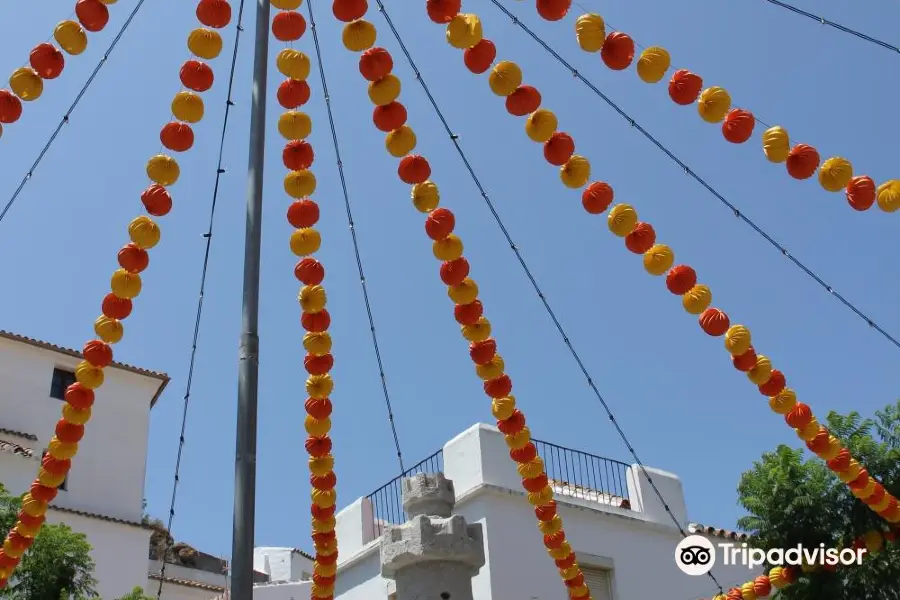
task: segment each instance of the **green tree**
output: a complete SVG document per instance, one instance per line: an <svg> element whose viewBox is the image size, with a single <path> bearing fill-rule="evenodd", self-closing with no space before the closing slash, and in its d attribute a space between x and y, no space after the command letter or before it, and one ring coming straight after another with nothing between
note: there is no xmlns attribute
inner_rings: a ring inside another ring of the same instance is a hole
<svg viewBox="0 0 900 600"><path fill-rule="evenodd" d="M91 547L85 535L74 531L65 524L51 525L44 524L32 546L23 557L7 587L0 591L0 598L12 600L84 600L98 597L95 590L96 582L93 576L94 562L90 555ZM14 525L21 505L21 498L10 496L0 483L0 533L4 538Z"/></svg>
<svg viewBox="0 0 900 600"><path fill-rule="evenodd" d="M146 595L143 588L137 585L131 592L115 600L157 600L153 597Z"/></svg>
<svg viewBox="0 0 900 600"><path fill-rule="evenodd" d="M824 542L825 547L849 547L852 542L869 531L888 531L889 527L882 519L852 495L846 485L816 456L804 459L804 448L796 449L781 445L773 452L765 453L742 478L738 487L739 501L748 514L739 520L738 526L752 536L751 545L766 549L795 547L799 544L814 549ZM820 570L802 577L795 583L780 591L780 600L900 600L900 545L886 544L884 549L867 559L862 566L852 566L832 572ZM900 401L877 412L874 419L863 419L855 412L843 416L833 412L827 416L827 426L835 436L839 437L851 453L895 496L900 496Z"/></svg>

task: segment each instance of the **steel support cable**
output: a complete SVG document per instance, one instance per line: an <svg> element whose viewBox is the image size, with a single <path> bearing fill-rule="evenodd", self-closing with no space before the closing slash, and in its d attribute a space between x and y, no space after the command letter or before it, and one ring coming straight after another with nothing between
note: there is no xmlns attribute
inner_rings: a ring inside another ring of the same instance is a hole
<svg viewBox="0 0 900 600"><path fill-rule="evenodd" d="M870 327L881 335L900 350L900 341L892 334L888 332L854 304L837 291L820 276L804 263L794 256L779 242L747 216L734 204L727 199L679 158L666 146L645 129L594 84L586 78L569 62L511 12L498 0L490 0L491 2L565 67L580 81L598 96L632 126L703 187L721 203L731 210L735 216L751 228L797 267L866 323Z"/></svg>
<svg viewBox="0 0 900 600"><path fill-rule="evenodd" d="M382 0L376 0L379 9L401 49L434 110L484 201L527 277L576 363L585 377L589 386L606 413L609 420L614 427L673 523L683 538L689 535L674 514L645 466L638 456L634 447L619 424L608 404L602 395L548 301L514 241L461 146L458 135L454 133L435 99L410 53L387 11ZM713 574L709 571L708 576L724 594L724 590Z"/></svg>
<svg viewBox="0 0 900 600"><path fill-rule="evenodd" d="M307 6L321 80L324 99L327 110L332 138L343 195L348 224L351 235L364 301L368 318L372 342L380 376L384 398L399 464L401 476L405 471L399 438L394 417L380 350L359 247L340 150L326 79L325 72L312 4L312 0L307 0Z"/></svg>
<svg viewBox="0 0 900 600"><path fill-rule="evenodd" d="M31 179L36 169L61 131L64 125L68 123L71 115L91 85L105 63L146 0L139 0L112 41L66 112L36 158L32 165L0 213L0 223L18 198L27 182Z"/></svg>
<svg viewBox="0 0 900 600"><path fill-rule="evenodd" d="M778 0L764 0L771 4L790 11L794 13L833 28L894 52L900 54L900 47L896 46L840 24L826 19L820 16L808 12Z"/></svg>
<svg viewBox="0 0 900 600"><path fill-rule="evenodd" d="M244 9L244 0L240 0L236 22L234 47L232 56L219 146L215 181L211 201L207 231L202 235L206 240L200 280L199 291L188 371L183 399L183 406L180 432L167 525L170 538L175 514L175 507L180 477L180 471L184 447L187 418L193 379L203 306L213 232L214 220L217 204L221 175L226 171L223 167L223 152L230 110L233 105L232 95L240 38L243 28L241 23ZM163 553L159 559L161 563L160 577L156 600L161 600L167 563L166 555L171 546L167 541Z"/></svg>

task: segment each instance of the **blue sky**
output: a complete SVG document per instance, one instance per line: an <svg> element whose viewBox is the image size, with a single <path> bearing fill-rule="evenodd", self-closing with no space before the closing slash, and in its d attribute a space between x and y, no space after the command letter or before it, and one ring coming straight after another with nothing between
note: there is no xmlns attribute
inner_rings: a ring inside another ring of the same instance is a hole
<svg viewBox="0 0 900 600"><path fill-rule="evenodd" d="M646 464L675 472L683 479L691 519L728 527L741 515L734 492L740 475L763 451L798 440L744 376L732 369L720 340L707 337L658 278L650 277L599 218L583 213L579 193L567 189L485 81L469 73L419 1L414 11L404 1L387 2L393 18L521 251L610 405ZM502 58L516 60L593 165L593 176L611 182L620 201L628 201L712 288L715 304L752 329L757 350L771 356L801 397L822 417L830 410L872 412L897 398L896 350L752 232L485 0L465 0L464 10L479 13ZM148 0L0 228L1 267L0 328L78 348L88 339L129 221L139 213L146 159L159 150L158 129L167 121L189 30L197 26L193 2ZM760 1L580 2L643 44L668 47L676 63L731 91L734 102L818 148L823 157L840 154L879 181L898 176L895 147L898 56ZM370 118L371 109L355 56L344 49L328 1L316 0L319 32L372 304L404 456L411 465L476 421L490 421L489 404L473 371L422 224ZM719 191L889 331L898 332L895 216L851 211L841 194L825 193L814 180L798 182L762 157L758 128L752 141L735 148L690 108L673 105L662 84L646 85L631 71L613 72L575 45L575 10L563 23L543 23L528 1L505 4ZM380 16L369 10L404 84L401 99L458 228L519 400L536 437L626 461L630 460L515 260ZM228 134L174 533L209 553L230 554L237 356L239 334L253 7L248 4ZM168 508L208 215L234 28L229 26L195 148L182 158L173 212L162 220L163 242L153 250L143 289L116 358L169 373L174 380L152 413L146 491L150 512L163 517ZM308 483L303 438L303 349L289 237L274 92L280 78L271 67L262 284L257 544L308 547ZM341 505L368 493L396 475L397 467L359 285L319 80L314 68L311 104L323 248L336 357L333 429ZM81 56L68 58L65 72L0 140L0 199L5 203L133 5L123 0L112 7L112 21ZM6 5L0 71L9 73L71 12L71 0ZM797 5L889 41L900 7L886 0L855 4L804 0ZM296 46L314 57L311 34Z"/></svg>

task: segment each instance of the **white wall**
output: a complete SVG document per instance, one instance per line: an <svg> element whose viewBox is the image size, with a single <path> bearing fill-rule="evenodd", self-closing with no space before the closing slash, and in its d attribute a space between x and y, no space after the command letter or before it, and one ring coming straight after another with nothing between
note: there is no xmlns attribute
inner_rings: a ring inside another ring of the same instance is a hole
<svg viewBox="0 0 900 600"><path fill-rule="evenodd" d="M141 520L146 465L150 402L160 385L160 380L114 368L106 368L106 383L98 390L92 417L70 472L67 491L60 491L54 503L61 506L133 521ZM49 396L54 367L74 370L80 359L0 337L0 427L36 435L39 441L29 443L39 457L51 438L62 407L62 401ZM0 478L13 494L24 493L37 472L38 463L31 463L31 476L22 475L20 466L12 466L9 459L18 459L3 452Z"/></svg>
<svg viewBox="0 0 900 600"><path fill-rule="evenodd" d="M254 558L253 567L255 571L268 575L270 582L298 581L302 579L310 579L313 568L313 561L300 554L296 549L288 547L255 547L254 552Z"/></svg>
<svg viewBox="0 0 900 600"><path fill-rule="evenodd" d="M144 586L147 581L147 558L151 531L135 526L127 525L56 511L51 508L47 514L47 523L51 524L64 523L76 531L86 535L92 547L92 556L95 562L94 576L98 581L97 590L103 600L112 600L130 592L136 586Z"/></svg>

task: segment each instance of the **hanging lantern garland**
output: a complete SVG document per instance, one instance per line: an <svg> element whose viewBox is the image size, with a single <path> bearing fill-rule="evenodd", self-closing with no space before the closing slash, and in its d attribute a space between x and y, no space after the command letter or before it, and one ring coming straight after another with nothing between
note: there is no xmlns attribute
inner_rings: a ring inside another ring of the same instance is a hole
<svg viewBox="0 0 900 600"><path fill-rule="evenodd" d="M463 256L463 243L455 233L455 217L449 209L439 208L439 189L430 179L431 168L426 158L412 153L416 145L416 134L407 124L407 111L399 101L401 81L393 72L393 59L386 49L374 46L377 35L374 25L363 19L369 7L365 0L334 0L332 8L336 18L346 24L342 35L345 48L360 53L359 71L369 83L368 94L374 105L373 122L379 130L386 133L385 145L388 152L399 160L398 176L405 183L412 185L412 203L421 212L428 215L425 225L426 234L433 240L433 253L442 263L440 275L455 306L454 313L464 338L470 342L470 354L477 374L484 382L484 391L492 400L492 410L522 479L522 485L535 512L545 547L554 560L571 598L588 599L590 592L565 534L542 459L538 455L523 413L518 409L512 391L512 383L491 333L491 324L483 314L483 306L478 297L478 286L469 276L469 263Z"/></svg>
<svg viewBox="0 0 900 600"><path fill-rule="evenodd" d="M744 325L731 325L729 317L720 309L710 308L712 297L709 287L697 283L696 272L687 265L674 265L674 253L669 246L657 243L655 229L648 223L640 222L634 208L626 204L617 204L609 211L608 224L610 231L624 240L628 251L643 255L644 268L653 276L666 275L666 285L671 292L681 297L686 312L698 315L701 327L708 335L725 337L725 345L736 369L747 373L749 379L769 401L772 410L782 415L810 450L827 462L828 466L850 487L851 491L874 511L890 522L900 522L900 505L842 445L840 441L815 419L807 405L797 401L795 392L787 387L784 374L773 367L769 358L757 354L752 346L750 332ZM554 113L541 107L541 95L537 89L523 84L522 69L511 61L501 61L494 64L497 52L494 44L483 36L482 25L477 15L459 13L461 0L428 0L427 13L435 23L446 25L446 37L451 46L464 50L464 63L475 75L490 71L489 84L494 93L505 98L507 111L516 116L526 116L526 134L534 141L543 144L546 161L560 168L560 178L567 187L576 189L586 186L590 177L590 162L575 152L575 143L570 135L557 130L558 121ZM588 213L601 214L613 203L613 188L605 182L596 181L588 184L582 195L582 204Z"/></svg>
<svg viewBox="0 0 900 600"><path fill-rule="evenodd" d="M86 48L88 40L86 32L98 32L105 28L109 20L108 5L114 4L118 0L78 0L75 5L75 15L78 21L68 20L60 22L54 30L53 37L59 47L49 42L38 44L30 52L28 65L20 67L13 72L9 80L9 89L0 89L0 137L3 132L3 124L15 123L21 116L23 109L22 101L28 102L36 100L43 94L44 81L55 79L61 75L65 65L65 57L63 51L72 56L82 54Z"/></svg>
<svg viewBox="0 0 900 600"><path fill-rule="evenodd" d="M835 156L822 161L819 152L812 146L800 143L793 145L787 131L781 126L766 128L761 137L764 155L771 163L785 163L788 174L794 179L803 180L810 178L817 173L820 186L830 192L844 191L848 204L855 210L864 212L876 204L881 210L891 213L900 209L900 180L892 179L877 186L872 178L866 175L854 175L853 165L846 158ZM653 84L661 82L669 71L673 72L668 84L669 97L678 105L686 106L696 103L699 116L708 123L721 124L722 136L730 143L739 144L748 141L752 136L757 120L750 110L733 107L730 94L722 87L714 86L703 88L703 78L689 70L672 68L670 53L662 47L654 46L643 49L636 62L636 71L642 81ZM635 62L635 42L628 34L616 31L607 33L605 23L601 15L589 13L578 17L575 27L578 44L586 52L599 53L603 63L612 70L625 70ZM536 0L537 13L546 21L559 21L566 16L572 4L572 0ZM460 4L456 0L428 0L429 4L441 5Z"/></svg>
<svg viewBox="0 0 900 600"><path fill-rule="evenodd" d="M768 597L796 582L802 573L810 573L821 569L832 572L849 567L851 565L804 565L800 567L795 566L773 567L765 574L746 582L742 586L731 588L727 593L714 596L711 600L755 600ZM866 553L862 555L862 560L868 560L881 551L887 543L897 544L898 540L898 531L896 527L886 531L872 530L856 539L850 547L854 549L865 549Z"/></svg>
<svg viewBox="0 0 900 600"><path fill-rule="evenodd" d="M181 172L176 159L161 153L148 160L146 172L152 183L140 196L147 214L137 217L128 226L129 243L122 247L118 254L119 269L111 277L111 292L104 297L101 307L102 313L93 324L97 338L86 343L83 348L83 359L75 369L76 382L66 388L61 418L57 423L36 479L23 499L17 522L7 536L0 551L0 588L4 587L24 553L32 544L44 521L49 504L66 478L92 412L96 391L104 382L104 370L113 360L112 345L120 341L124 334L123 320L131 314L134 300L142 290L141 274L149 265L149 250L159 243L161 235L160 226L151 218L165 216L172 209L172 199L167 188L175 184ZM224 27L230 22L231 8L226 0L200 0L195 13L202 24L214 29L199 28L189 34L188 47L195 57L185 62L180 73L182 83L190 90L179 91L172 104L172 111L177 119L162 127L160 138L166 149L183 153L193 145L194 134L189 124L198 122L203 117L203 101L196 93L210 89L213 79L212 69L198 59L213 59L221 52L222 41L215 29Z"/></svg>
<svg viewBox="0 0 900 600"><path fill-rule="evenodd" d="M312 121L306 113L297 110L309 101L311 93L307 80L312 66L308 55L286 46L276 57L277 70L287 78L278 87L277 100L285 110L278 119L278 131L287 140L282 155L284 165L289 171L284 180L284 190L293 199L287 211L288 222L295 228L290 239L290 249L299 259L294 271L296 277L303 285L297 298L302 310L301 325L306 331L302 342L307 352L303 363L307 372L305 409L307 413L304 424L308 436L304 445L310 457L308 461L311 487L311 528L315 552L311 598L329 600L333 598L338 554L335 517L336 503L336 478L330 437L332 405L330 397L334 385L330 372L333 366L332 341L329 331L330 315L326 307L326 292L322 284L325 274L324 266L313 257L321 246L321 235L315 227L320 213L318 204L310 198L316 188L316 179L310 168L314 160L314 150L306 140L311 133ZM278 11L271 22L272 34L277 40L288 43L298 41L307 31L306 19L297 11L303 0L270 0Z"/></svg>

